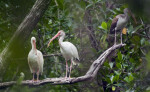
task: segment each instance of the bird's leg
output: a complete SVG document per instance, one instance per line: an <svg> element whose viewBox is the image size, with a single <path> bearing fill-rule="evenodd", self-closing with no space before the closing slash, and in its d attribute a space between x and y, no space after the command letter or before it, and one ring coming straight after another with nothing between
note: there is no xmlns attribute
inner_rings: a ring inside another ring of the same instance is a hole
<svg viewBox="0 0 150 92"><path fill-rule="evenodd" d="M34 74L33 72L33 77L32 81L34 81Z"/></svg>
<svg viewBox="0 0 150 92"><path fill-rule="evenodd" d="M31 82L34 82L34 72L33 74L33 80L32 78Z"/></svg>
<svg viewBox="0 0 150 92"><path fill-rule="evenodd" d="M122 43L122 29L121 31L121 35L120 33L121 41L121 45Z"/></svg>
<svg viewBox="0 0 150 92"><path fill-rule="evenodd" d="M38 69L37 76L37 82L39 82L39 71Z"/></svg>
<svg viewBox="0 0 150 92"><path fill-rule="evenodd" d="M67 60L66 61L66 74L65 78L67 78L68 67Z"/></svg>
<svg viewBox="0 0 150 92"><path fill-rule="evenodd" d="M39 74L37 74L37 82L39 82Z"/></svg>
<svg viewBox="0 0 150 92"><path fill-rule="evenodd" d="M69 80L70 78L72 66L72 62L71 60L70 70L69 75Z"/></svg>

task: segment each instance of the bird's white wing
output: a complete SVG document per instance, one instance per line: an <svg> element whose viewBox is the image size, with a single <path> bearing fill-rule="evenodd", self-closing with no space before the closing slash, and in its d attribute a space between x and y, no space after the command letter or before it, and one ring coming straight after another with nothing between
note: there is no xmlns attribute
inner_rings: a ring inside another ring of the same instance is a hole
<svg viewBox="0 0 150 92"><path fill-rule="evenodd" d="M71 51L73 57L79 60L79 57L77 49L72 43L69 42L65 42L68 44L69 48Z"/></svg>
<svg viewBox="0 0 150 92"><path fill-rule="evenodd" d="M33 71L31 67L30 61L29 57L30 53L29 51L28 58L28 63L31 73L33 73Z"/></svg>
<svg viewBox="0 0 150 92"><path fill-rule="evenodd" d="M38 61L39 69L40 75L41 73L42 75L44 62L43 55L38 49L37 51Z"/></svg>

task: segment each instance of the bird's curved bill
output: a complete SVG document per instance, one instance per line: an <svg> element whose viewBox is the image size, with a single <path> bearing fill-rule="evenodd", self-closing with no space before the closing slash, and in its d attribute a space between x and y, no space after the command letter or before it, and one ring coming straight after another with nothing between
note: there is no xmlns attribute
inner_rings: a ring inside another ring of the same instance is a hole
<svg viewBox="0 0 150 92"><path fill-rule="evenodd" d="M49 42L47 46L48 48L50 44L55 38L56 38L60 35L59 31Z"/></svg>

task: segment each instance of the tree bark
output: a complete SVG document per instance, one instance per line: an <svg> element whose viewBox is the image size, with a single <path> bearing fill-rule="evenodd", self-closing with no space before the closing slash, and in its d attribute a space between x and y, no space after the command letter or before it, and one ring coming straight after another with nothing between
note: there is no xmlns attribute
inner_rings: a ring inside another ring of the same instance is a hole
<svg viewBox="0 0 150 92"><path fill-rule="evenodd" d="M103 64L106 60L106 59L110 54L111 53L116 49L122 47L126 45L124 44L117 44L119 45L115 45L111 47L101 54L98 58L99 59L97 59L93 62L91 66L87 72L84 76L79 76L81 77L67 79L63 78L48 78L41 80L38 82L32 82L29 80L25 80L21 82L21 85L36 86L43 85L49 83L57 85L64 84L71 84L84 81L92 80L96 75L98 71L102 66ZM11 86L15 84L17 84L17 82L15 81L12 81L8 82L0 83L0 89L5 88Z"/></svg>
<svg viewBox="0 0 150 92"><path fill-rule="evenodd" d="M1 67L6 68L3 66L7 65L5 63L9 60L7 59L12 57L11 56L17 52L19 47L20 49L23 45L23 44L27 39L31 33L32 31L35 27L42 16L47 8L50 2L50 0L37 0L33 6L29 13L24 19L22 23L21 23L11 39L8 44L1 53L0 56L0 70L3 68Z"/></svg>

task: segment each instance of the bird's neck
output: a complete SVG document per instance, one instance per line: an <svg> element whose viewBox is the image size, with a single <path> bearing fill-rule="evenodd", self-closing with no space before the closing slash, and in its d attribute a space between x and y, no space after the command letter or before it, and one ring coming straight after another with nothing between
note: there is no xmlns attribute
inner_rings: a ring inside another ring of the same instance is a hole
<svg viewBox="0 0 150 92"><path fill-rule="evenodd" d="M36 52L36 44L32 43L32 50Z"/></svg>
<svg viewBox="0 0 150 92"><path fill-rule="evenodd" d="M60 46L63 41L65 36L61 36L59 39L59 45L60 43Z"/></svg>

